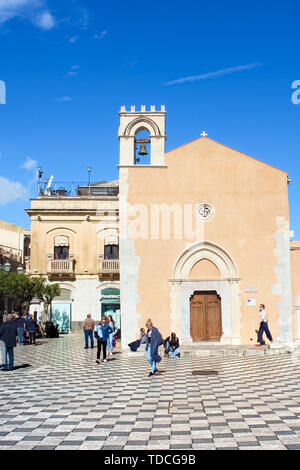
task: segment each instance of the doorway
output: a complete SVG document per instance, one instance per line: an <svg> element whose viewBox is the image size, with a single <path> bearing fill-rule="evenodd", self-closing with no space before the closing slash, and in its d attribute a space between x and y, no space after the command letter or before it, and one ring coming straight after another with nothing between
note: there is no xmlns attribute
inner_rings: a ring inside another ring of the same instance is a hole
<svg viewBox="0 0 300 470"><path fill-rule="evenodd" d="M222 321L221 302L221 298L216 291L195 291L190 298L190 333L194 342L203 341L208 341L219 342L222 335Z"/></svg>

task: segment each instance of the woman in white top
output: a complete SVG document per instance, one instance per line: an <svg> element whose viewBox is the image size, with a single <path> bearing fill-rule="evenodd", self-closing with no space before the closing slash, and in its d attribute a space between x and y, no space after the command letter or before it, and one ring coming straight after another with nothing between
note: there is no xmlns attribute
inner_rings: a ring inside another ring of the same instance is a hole
<svg viewBox="0 0 300 470"><path fill-rule="evenodd" d="M261 322L260 323L260 327L258 333L258 340L256 346L261 346L262 342L262 336L264 332L265 332L268 339L271 343L273 341L272 336L269 330L268 325L268 320L267 315L264 304L260 304L259 308L260 314L260 318Z"/></svg>

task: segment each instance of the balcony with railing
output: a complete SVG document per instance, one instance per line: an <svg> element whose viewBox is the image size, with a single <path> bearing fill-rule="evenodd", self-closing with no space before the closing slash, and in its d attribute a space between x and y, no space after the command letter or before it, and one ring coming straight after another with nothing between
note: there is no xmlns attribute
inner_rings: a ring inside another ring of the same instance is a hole
<svg viewBox="0 0 300 470"><path fill-rule="evenodd" d="M117 275L119 275L120 271L120 264L119 259L105 259L104 260L103 255L99 255L99 257L98 272L100 276L108 275L112 276Z"/></svg>
<svg viewBox="0 0 300 470"><path fill-rule="evenodd" d="M59 276L68 275L73 275L74 273L74 255L70 255L68 259L55 259L50 255L48 255L48 270L47 268L48 275L55 275Z"/></svg>

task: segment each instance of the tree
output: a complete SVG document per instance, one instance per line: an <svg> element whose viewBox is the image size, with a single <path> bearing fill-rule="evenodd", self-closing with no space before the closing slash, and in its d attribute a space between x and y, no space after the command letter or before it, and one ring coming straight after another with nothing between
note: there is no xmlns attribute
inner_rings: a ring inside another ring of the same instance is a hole
<svg viewBox="0 0 300 470"><path fill-rule="evenodd" d="M14 292L18 297L21 301L23 305L25 313L27 314L29 310L30 304L34 297L41 299L43 291L45 287L46 279L42 277L30 278L22 274L11 273L12 277L11 282L15 287Z"/></svg>
<svg viewBox="0 0 300 470"><path fill-rule="evenodd" d="M48 319L50 307L54 298L60 295L61 291L59 284L55 283L57 284L48 284L43 287L42 296L43 296L43 300L45 304L45 314L47 319Z"/></svg>

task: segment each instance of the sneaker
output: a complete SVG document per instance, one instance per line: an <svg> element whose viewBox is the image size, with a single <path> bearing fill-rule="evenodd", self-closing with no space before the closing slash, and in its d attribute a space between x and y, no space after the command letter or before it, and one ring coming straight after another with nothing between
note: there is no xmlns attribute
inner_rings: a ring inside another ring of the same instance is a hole
<svg viewBox="0 0 300 470"><path fill-rule="evenodd" d="M155 369L153 373L151 374L154 375L158 373L158 369Z"/></svg>
<svg viewBox="0 0 300 470"><path fill-rule="evenodd" d="M256 344L254 345L258 347L262 345L260 343L256 343L258 344Z"/></svg>
<svg viewBox="0 0 300 470"><path fill-rule="evenodd" d="M107 359L103 359L102 363L103 361L103 363L107 363Z"/></svg>
<svg viewBox="0 0 300 470"><path fill-rule="evenodd" d="M149 377L153 376L154 375L151 371L148 376Z"/></svg>
<svg viewBox="0 0 300 470"><path fill-rule="evenodd" d="M96 362L98 364L100 364L100 360L96 359L95 363Z"/></svg>

